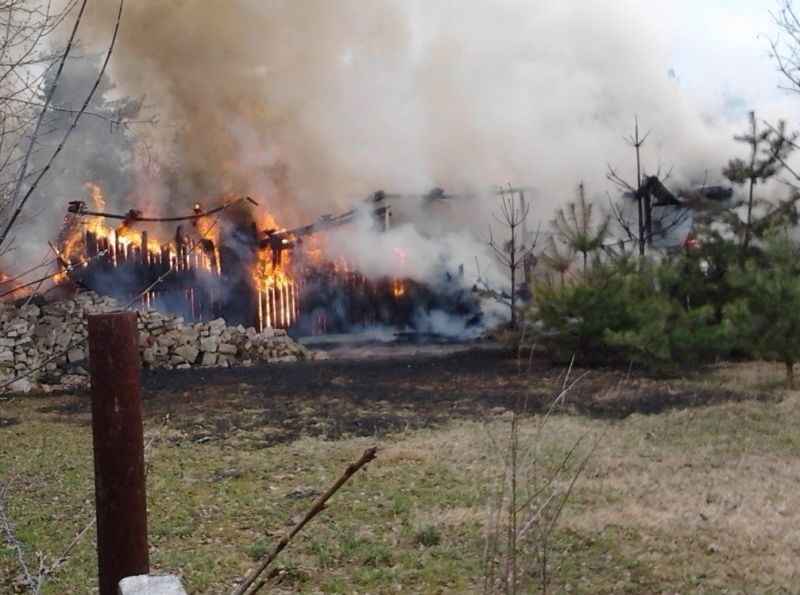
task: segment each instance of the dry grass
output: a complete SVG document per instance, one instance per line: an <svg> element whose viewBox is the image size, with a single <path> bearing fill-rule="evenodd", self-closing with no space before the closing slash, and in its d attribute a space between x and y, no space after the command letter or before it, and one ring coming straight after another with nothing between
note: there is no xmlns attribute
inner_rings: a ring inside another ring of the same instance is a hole
<svg viewBox="0 0 800 595"><path fill-rule="evenodd" d="M309 501L285 497L297 486L324 487L352 457L374 443L381 448L378 459L337 494L330 509L291 545L276 567L276 592L473 592L480 589L482 574L482 540L492 479L497 477L508 418L499 414L482 423L454 420L444 427L397 433L381 439L349 438L333 441L308 437L270 448L255 448L254 429L235 431L222 440L200 444L168 426L156 443L148 482L151 564L154 569L179 572L191 593L225 593ZM563 514L553 544L551 572L553 590L592 593L637 592L800 591L800 578L794 562L800 552L800 418L800 393L787 392L782 401L747 401L665 412L654 416L634 415L617 422L566 415L555 416L547 423L542 461L554 460L583 433L597 434L612 426L589 464ZM68 405L78 397L62 396L0 402L0 417L17 421L0 427L0 478L7 487L3 501L34 567L38 550L47 558L59 554L92 513L91 442L85 416L64 418L51 407ZM45 593L86 593L94 582L95 562L91 532L74 552L67 565L47 581ZM773 373L749 365L717 368L701 380L716 385L733 383L763 392L777 387ZM16 585L17 566L9 547L0 547L0 592L8 592ZM442 542L425 546L417 538L433 526ZM525 418L522 433L531 441L540 418ZM153 435L163 420L147 420L148 434Z"/></svg>
<svg viewBox="0 0 800 595"><path fill-rule="evenodd" d="M703 588L766 589L796 591L800 583L800 575L793 561L800 552L800 460L797 455L800 442L791 428L799 421L797 413L787 416L783 405L750 402L667 413L657 418L632 417L619 425L598 452L589 475L582 483L581 508L570 513L564 525L578 532L590 532L613 525L640 533L643 543L637 544L636 556L648 562L657 584L672 584L681 576Z"/></svg>

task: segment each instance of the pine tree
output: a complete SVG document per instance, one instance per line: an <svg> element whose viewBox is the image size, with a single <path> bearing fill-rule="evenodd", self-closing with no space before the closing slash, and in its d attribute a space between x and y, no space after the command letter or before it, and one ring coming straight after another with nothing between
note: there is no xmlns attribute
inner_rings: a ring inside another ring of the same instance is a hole
<svg viewBox="0 0 800 595"><path fill-rule="evenodd" d="M723 175L735 184L747 187L746 210L743 222L738 214L732 214L727 221L740 238L740 248L742 256L748 253L754 234L754 208L756 204L755 187L758 182L765 182L776 174L783 168L785 159L793 147L796 135L787 135L785 121L780 121L777 127L770 127L759 129L755 114L752 110L749 114L749 131L744 134L734 136L735 140L747 144L751 153L747 160L739 158L732 159L723 170Z"/></svg>
<svg viewBox="0 0 800 595"><path fill-rule="evenodd" d="M601 216L599 223L595 224L594 217L594 205L586 201L584 183L580 183L578 189L578 201L568 203L565 207L558 210L552 224L557 238L571 250L582 255L584 281L586 279L588 270L588 256L601 248L608 233L610 221L609 216Z"/></svg>
<svg viewBox="0 0 800 595"><path fill-rule="evenodd" d="M786 230L781 230L768 238L759 262L754 259L749 260L730 272L731 284L741 293L742 298L727 306L725 312L732 341L743 351L757 357L776 358L785 364L787 385L792 386L794 382L794 364L800 357L800 266L800 246L790 239Z"/></svg>
<svg viewBox="0 0 800 595"><path fill-rule="evenodd" d="M502 296L498 296L500 302L507 304L510 310L509 330L516 331L518 319L517 304L517 296L518 292L517 279L518 271L528 257L534 253L538 239L538 230L532 237L525 232L525 224L530 208L530 203L526 201L522 191L513 188L509 185L508 189L500 187L500 214L492 214L493 219L507 230L508 235L505 242L496 241L490 226L488 245L492 252L495 259L500 266L509 272L510 280L510 294L507 302Z"/></svg>
<svg viewBox="0 0 800 595"><path fill-rule="evenodd" d="M540 255L544 264L554 271L559 274L561 288L565 286L565 276L573 264L574 256L574 252L568 247L562 251L556 243L554 238L550 236L547 242L547 247Z"/></svg>

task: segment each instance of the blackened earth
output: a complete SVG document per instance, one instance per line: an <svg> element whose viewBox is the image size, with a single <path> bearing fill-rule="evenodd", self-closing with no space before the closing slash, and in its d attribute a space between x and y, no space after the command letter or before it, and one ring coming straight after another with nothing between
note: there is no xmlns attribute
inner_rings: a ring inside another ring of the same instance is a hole
<svg viewBox="0 0 800 595"><path fill-rule="evenodd" d="M170 426L196 442L217 441L242 430L256 448L290 441L304 435L336 439L346 436L379 436L403 430L437 426L453 419L487 419L512 412L531 414L548 409L559 395L562 410L572 414L619 418L635 413L654 414L671 407L683 407L760 397L720 388L697 387L690 383L636 376L617 370L566 368L539 356L514 358L504 349L482 344L401 346L396 344L379 346L348 346L337 348L332 359L261 365L228 369L198 369L144 372L143 377L145 416L155 423L169 414ZM49 411L86 422L89 409L88 392Z"/></svg>

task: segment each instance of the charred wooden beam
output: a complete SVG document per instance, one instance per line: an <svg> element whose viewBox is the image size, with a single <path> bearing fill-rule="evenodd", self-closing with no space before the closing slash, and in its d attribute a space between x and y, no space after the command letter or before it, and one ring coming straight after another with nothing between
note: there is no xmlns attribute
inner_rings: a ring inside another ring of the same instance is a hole
<svg viewBox="0 0 800 595"><path fill-rule="evenodd" d="M682 206L682 204L661 182L657 176L650 176L646 178L642 188L645 195L651 195L657 199L652 204L653 207L668 206Z"/></svg>

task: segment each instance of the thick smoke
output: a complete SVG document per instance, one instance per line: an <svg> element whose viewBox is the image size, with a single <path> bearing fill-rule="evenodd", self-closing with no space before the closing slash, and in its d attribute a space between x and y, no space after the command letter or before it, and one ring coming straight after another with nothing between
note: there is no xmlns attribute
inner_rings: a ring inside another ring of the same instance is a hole
<svg viewBox="0 0 800 595"><path fill-rule="evenodd" d="M536 187L531 226L552 219L554 208L573 198L578 181L585 181L590 197L604 199L608 184L604 178L607 162L620 167L621 174L634 179L633 153L621 138L631 133L635 114L651 133L644 154L646 169L653 174L659 161L675 169L674 183L717 180L723 163L739 150L731 139L742 123L730 121L721 107L691 97L668 72L675 49L655 23L645 4L634 0L534 2L527 0L379 0L259 0L137 0L127 3L110 73L118 94L141 97L160 123L137 131L149 148L150 169L129 191L143 203L166 212L184 212L195 200L213 204L222 195L253 195L287 227L307 223L322 214L343 211L378 188L393 192L424 192L437 185L453 192L485 193L488 188L510 182ZM393 274L398 265L393 247L406 251L406 271L423 279L464 265L474 273L475 256L487 260L475 239L486 234L490 213L497 211L497 199L487 193L484 198L438 206L435 218L424 205L410 208L395 204L396 223L415 222L379 239L367 224L332 236L327 249L350 258L367 273ZM94 3L82 34L98 50L109 37L116 11L115 2Z"/></svg>
<svg viewBox="0 0 800 595"><path fill-rule="evenodd" d="M136 96L144 94L161 121L148 137L159 161L177 164L183 176L170 198L191 199L227 192L253 192L269 199L290 225L380 188L398 191L423 191L432 186L478 190L507 181L537 185L543 212L573 195L571 189L582 178L599 190L606 162L626 165L633 159L620 137L630 131L635 113L653 133L648 152L690 176L714 175L730 153L731 126L697 107L667 75L671 48L654 27L643 37L632 34L651 18L642 3L626 0L598 3L566 1L539 7L525 0L437 2L386 0L366 4L355 0L261 1L179 1L139 0L127 4L111 75L123 91ZM92 14L91 26L99 41L109 34L114 2Z"/></svg>
<svg viewBox="0 0 800 595"><path fill-rule="evenodd" d="M54 161L50 173L43 178L36 194L47 200L35 201L28 216L21 223L17 243L23 255L30 254L40 257L43 251L49 252L45 240L55 241L61 229L63 216L70 201L87 199L89 192L86 182L99 183L107 195L117 199L110 209L120 212L124 205L124 201L137 181L133 153L134 140L113 122L123 119L134 120L140 109L139 101L128 98L108 99L116 92L108 77L103 77L83 119L73 132L58 159ZM88 56L67 63L51 101L52 111L48 113L43 123L44 134L40 136L31 160L32 170L38 171L46 166L71 125L77 110L97 77L99 67L97 56ZM56 71L52 70L45 74L44 85L51 85ZM98 207L89 201L90 208Z"/></svg>

